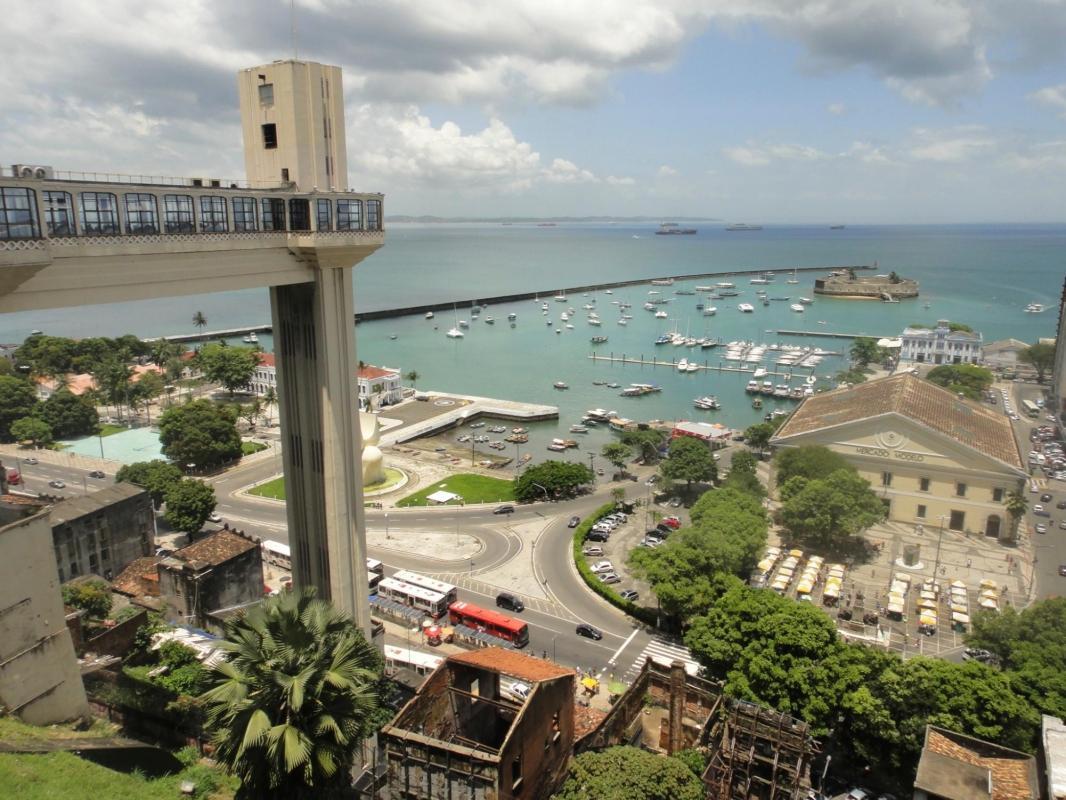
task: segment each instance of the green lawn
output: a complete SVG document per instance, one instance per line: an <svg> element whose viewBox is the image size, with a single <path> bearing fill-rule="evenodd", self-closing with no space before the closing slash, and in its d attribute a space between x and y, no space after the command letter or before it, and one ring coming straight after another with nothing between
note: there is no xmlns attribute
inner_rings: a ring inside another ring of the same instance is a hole
<svg viewBox="0 0 1066 800"><path fill-rule="evenodd" d="M249 494L283 501L286 499L285 486L285 478L281 476L252 488Z"/></svg>
<svg viewBox="0 0 1066 800"><path fill-rule="evenodd" d="M129 430L126 426L107 423L101 423L99 427L99 431L97 435L104 437Z"/></svg>
<svg viewBox="0 0 1066 800"><path fill-rule="evenodd" d="M512 481L472 474L459 474L434 483L411 495L404 498L397 503L398 507L424 506L428 504L426 497L441 489L460 495L465 503L482 503L512 501L514 499Z"/></svg>
<svg viewBox="0 0 1066 800"><path fill-rule="evenodd" d="M242 441L242 455L249 455L268 449L266 445L258 442Z"/></svg>

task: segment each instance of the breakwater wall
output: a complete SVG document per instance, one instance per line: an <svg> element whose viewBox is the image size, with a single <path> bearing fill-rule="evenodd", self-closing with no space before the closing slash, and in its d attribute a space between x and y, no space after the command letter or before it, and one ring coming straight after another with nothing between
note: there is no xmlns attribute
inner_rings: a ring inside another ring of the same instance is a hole
<svg viewBox="0 0 1066 800"><path fill-rule="evenodd" d="M779 277L794 272L798 273L823 272L834 270L870 271L876 268L872 265L838 265L828 266L784 268L780 267L709 272L628 280L514 293L503 295L474 297L370 311L356 312L355 322L374 320L467 307L477 304L496 304L540 298L548 299L560 291L569 294L645 285L654 280L670 279L677 281L711 278L750 278L772 271ZM270 323L235 328L159 337L168 341L181 342L206 341L241 336L249 332L264 333L273 331Z"/></svg>

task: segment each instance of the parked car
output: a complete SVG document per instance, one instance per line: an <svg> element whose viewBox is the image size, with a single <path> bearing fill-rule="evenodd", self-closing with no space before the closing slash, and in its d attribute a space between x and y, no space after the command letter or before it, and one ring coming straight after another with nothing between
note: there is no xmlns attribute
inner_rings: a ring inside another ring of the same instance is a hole
<svg viewBox="0 0 1066 800"><path fill-rule="evenodd" d="M631 602L635 602L639 597L639 593L635 590L631 589L627 589L620 592L620 596L624 599Z"/></svg>
<svg viewBox="0 0 1066 800"><path fill-rule="evenodd" d="M1062 500L1057 503L1056 504L1056 508L1062 510L1066 510L1066 500Z"/></svg>
<svg viewBox="0 0 1066 800"><path fill-rule="evenodd" d="M604 531L592 530L586 536L586 541L599 542L606 542L610 536L609 532Z"/></svg>
<svg viewBox="0 0 1066 800"><path fill-rule="evenodd" d="M568 528L576 528L580 522L580 517L576 515L570 517L568 524Z"/></svg>
<svg viewBox="0 0 1066 800"><path fill-rule="evenodd" d="M681 521L676 517L667 517L662 520L660 524L667 526L672 529L677 529L681 527Z"/></svg>
<svg viewBox="0 0 1066 800"><path fill-rule="evenodd" d="M39 463L37 458L32 457L22 459L22 462L27 465L36 465Z"/></svg>
<svg viewBox="0 0 1066 800"><path fill-rule="evenodd" d="M611 584L620 583L621 579L617 574L612 571L599 573L598 577L601 582L605 584Z"/></svg>
<svg viewBox="0 0 1066 800"><path fill-rule="evenodd" d="M1047 534L1047 526L1043 523L1038 523L1035 527L1036 532L1040 534Z"/></svg>
<svg viewBox="0 0 1066 800"><path fill-rule="evenodd" d="M493 512L493 514L509 514L514 513L515 509L513 505L503 505L496 508Z"/></svg>
<svg viewBox="0 0 1066 800"><path fill-rule="evenodd" d="M601 557L604 555L604 551L602 547L596 546L589 547L585 547L582 553L586 556L595 557Z"/></svg>
<svg viewBox="0 0 1066 800"><path fill-rule="evenodd" d="M217 511L211 513L208 517L208 521L215 523L222 523L222 517Z"/></svg>
<svg viewBox="0 0 1066 800"><path fill-rule="evenodd" d="M593 626L587 623L581 623L576 626L575 631L577 635L599 641L603 638L603 633Z"/></svg>
<svg viewBox="0 0 1066 800"><path fill-rule="evenodd" d="M994 654L985 649L974 648L966 648L962 657L963 661L974 660L986 663L996 660Z"/></svg>
<svg viewBox="0 0 1066 800"><path fill-rule="evenodd" d="M1049 517L1051 513L1040 504L1034 504L1032 509L1032 513L1037 516Z"/></svg>
<svg viewBox="0 0 1066 800"><path fill-rule="evenodd" d="M61 489L65 489L66 485L64 481L58 479L50 480L48 485L52 488Z"/></svg>
<svg viewBox="0 0 1066 800"><path fill-rule="evenodd" d="M96 479L105 479L105 473L100 470L94 470L88 473L88 477Z"/></svg>
<svg viewBox="0 0 1066 800"><path fill-rule="evenodd" d="M531 687L523 682L515 681L505 687L505 692L520 700L525 700L528 696L531 690Z"/></svg>
<svg viewBox="0 0 1066 800"><path fill-rule="evenodd" d="M1051 502L1053 499L1051 494L1045 493L1040 496L1041 502L1046 503Z"/></svg>
<svg viewBox="0 0 1066 800"><path fill-rule="evenodd" d="M608 560L604 560L591 565L590 566L590 570L595 573L605 572L609 572L613 571L613 564Z"/></svg>
<svg viewBox="0 0 1066 800"><path fill-rule="evenodd" d="M521 613L525 608L523 601L515 595L506 592L502 592L496 596L496 605L514 612Z"/></svg>

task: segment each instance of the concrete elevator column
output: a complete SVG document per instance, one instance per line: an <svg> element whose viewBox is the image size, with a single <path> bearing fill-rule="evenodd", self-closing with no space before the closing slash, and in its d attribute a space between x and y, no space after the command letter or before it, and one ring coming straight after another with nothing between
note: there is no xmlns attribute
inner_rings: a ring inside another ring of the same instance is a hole
<svg viewBox="0 0 1066 800"><path fill-rule="evenodd" d="M319 595L354 616L367 638L371 639L361 467L362 442L358 418L352 267L325 267L318 265L313 282L272 287L271 301L287 501L287 517L295 587L314 586Z"/></svg>

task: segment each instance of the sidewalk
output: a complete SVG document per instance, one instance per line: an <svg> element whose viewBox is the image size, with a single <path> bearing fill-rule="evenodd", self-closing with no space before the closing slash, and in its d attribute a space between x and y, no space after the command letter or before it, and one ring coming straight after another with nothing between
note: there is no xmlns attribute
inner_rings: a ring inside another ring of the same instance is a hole
<svg viewBox="0 0 1066 800"><path fill-rule="evenodd" d="M21 460L32 457L43 463L89 471L96 470L101 470L112 474L123 466L121 462L76 454L72 452L43 449L36 449L22 448L12 444L0 445L0 458L7 467L16 467L16 459Z"/></svg>

